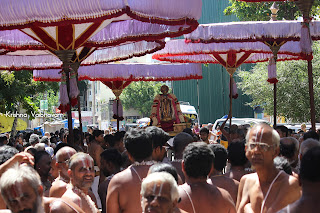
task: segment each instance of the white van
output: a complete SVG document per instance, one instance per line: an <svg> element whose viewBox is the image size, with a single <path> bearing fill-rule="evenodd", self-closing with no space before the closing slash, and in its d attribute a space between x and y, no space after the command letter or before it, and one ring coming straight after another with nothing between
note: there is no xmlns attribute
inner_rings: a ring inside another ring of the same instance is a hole
<svg viewBox="0 0 320 213"><path fill-rule="evenodd" d="M239 126L240 125L245 125L247 124L251 126L251 128L254 124L261 123L265 123L269 125L271 124L267 121L262 119L248 118L232 118L231 123L232 125L235 124ZM222 124L226 119L227 118L222 118L224 119L217 119L213 125L213 130L217 128L218 124L220 127ZM230 123L230 121L229 119L225 125L225 127L229 127Z"/></svg>
<svg viewBox="0 0 320 213"><path fill-rule="evenodd" d="M190 119L192 124L197 123L199 123L198 113L196 111L195 107L191 105L190 104L189 102L179 101L180 105L180 107L182 114L186 117Z"/></svg>

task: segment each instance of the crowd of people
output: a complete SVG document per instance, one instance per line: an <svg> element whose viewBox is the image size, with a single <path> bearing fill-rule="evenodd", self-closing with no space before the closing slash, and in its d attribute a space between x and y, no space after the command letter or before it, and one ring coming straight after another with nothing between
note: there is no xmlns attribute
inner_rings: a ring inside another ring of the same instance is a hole
<svg viewBox="0 0 320 213"><path fill-rule="evenodd" d="M46 133L43 137L36 133L19 134L11 140L7 134L0 135L0 212L11 212L16 213L25 212L38 213L42 212L91 213L139 213L143 212L172 213L187 212L191 213L220 212L258 213L315 212L320 204L317 200L320 188L320 148L319 135L312 130L301 133L301 138L292 137L287 129L282 127L273 128L266 124L258 124L250 128L233 126L226 130L223 125L217 130L212 130L212 124L201 128L196 125L193 129L187 128L172 138L160 128L153 126L142 129L133 128L127 131L107 132L91 128L81 137L80 131L74 130L74 139L69 138L68 130L62 129L54 133ZM220 142L227 141L227 146Z"/></svg>

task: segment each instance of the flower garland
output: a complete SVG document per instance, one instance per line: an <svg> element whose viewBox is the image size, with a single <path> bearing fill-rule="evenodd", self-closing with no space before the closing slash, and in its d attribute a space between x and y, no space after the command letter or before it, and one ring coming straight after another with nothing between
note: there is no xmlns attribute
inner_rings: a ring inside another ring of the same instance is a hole
<svg viewBox="0 0 320 213"><path fill-rule="evenodd" d="M100 211L96 208L96 207L95 203L91 200L90 196L84 193L82 190L75 186L70 183L67 185L67 189L69 189L73 191L74 193L78 195L86 201L91 210L91 212L96 213ZM80 203L80 208L82 208L82 206Z"/></svg>

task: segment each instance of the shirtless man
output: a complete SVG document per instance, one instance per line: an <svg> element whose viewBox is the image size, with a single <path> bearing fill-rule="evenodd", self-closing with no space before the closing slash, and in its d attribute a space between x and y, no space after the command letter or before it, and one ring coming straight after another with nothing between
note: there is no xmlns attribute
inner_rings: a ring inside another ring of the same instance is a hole
<svg viewBox="0 0 320 213"><path fill-rule="evenodd" d="M16 164L8 169L3 174L0 180L0 189L5 201L7 206L11 211L8 211L14 213L29 212L44 213L42 212L50 213L50 207L51 202L54 202L58 198L51 198L43 197L43 186L42 188L40 177L36 171L32 167L25 165ZM66 207L64 213L74 213L74 211L70 211L68 210L76 209L76 205L71 202L69 203L63 202ZM27 156L23 156L25 162L29 161ZM77 212L83 213L79 207ZM16 157L22 160L21 155Z"/></svg>
<svg viewBox="0 0 320 213"><path fill-rule="evenodd" d="M101 182L105 180L105 176L100 171L100 154L104 151L102 147L102 146L104 142L103 131L99 130L93 130L92 134L94 134L90 138L94 137L94 140L90 140L88 148L88 154L93 158L94 162L95 178L93 186L93 192L97 197L97 187Z"/></svg>
<svg viewBox="0 0 320 213"><path fill-rule="evenodd" d="M149 127L145 130L150 134L152 140L153 150L152 155L152 159L156 161L161 162L163 161L166 155L166 146L165 148L166 143L170 138L169 134L160 128L153 126Z"/></svg>
<svg viewBox="0 0 320 213"><path fill-rule="evenodd" d="M200 130L200 134L199 132L201 140L202 141L206 143L206 144L210 144L214 142L213 141L209 141L209 134L210 132L208 128L206 127L202 127Z"/></svg>
<svg viewBox="0 0 320 213"><path fill-rule="evenodd" d="M173 213L179 199L179 195L178 188L177 184L172 175L166 172L157 172L148 175L143 181L141 187L141 200L142 212L147 213L147 212L168 213Z"/></svg>
<svg viewBox="0 0 320 213"><path fill-rule="evenodd" d="M237 200L237 212L240 213L248 211L249 212L273 213L278 211L289 204L297 200L300 196L300 189L298 181L295 177L291 176L279 171L274 165L273 160L279 153L280 137L276 130L265 124L258 124L248 131L246 138L246 155L248 159L255 168L256 169L256 173L249 174L242 177L240 182Z"/></svg>
<svg viewBox="0 0 320 213"><path fill-rule="evenodd" d="M121 172L116 174L111 180L108 187L106 203L108 213L141 213L140 198L140 190L142 179L147 176L148 170L150 166L155 162L151 161L152 149L152 143L150 137L144 129L132 129L125 134L124 140L125 146L128 152L128 156L130 160L134 163L126 169Z"/></svg>
<svg viewBox="0 0 320 213"><path fill-rule="evenodd" d="M70 178L70 183L67 187L67 191L65 192L61 198L64 201L71 201L81 208L84 212L89 213L98 213L98 210L88 194L88 192L93 182L94 178L94 164L93 160L91 156L85 153L80 152L75 154L70 158L69 165L68 174ZM54 213L65 212L64 209L65 206L60 203L51 206L51 212Z"/></svg>
<svg viewBox="0 0 320 213"><path fill-rule="evenodd" d="M251 171L247 169L246 170L246 165L248 161L248 160L245 155L245 142L241 142L243 141L239 142L234 142L229 144L228 147L227 152L228 150L228 161L230 164L231 165L230 170L229 172L225 173L225 176L229 177L236 180L240 182L241 177L245 175L246 174L251 173Z"/></svg>
<svg viewBox="0 0 320 213"><path fill-rule="evenodd" d="M299 178L300 182L302 186L302 194L301 198L292 204L289 205L285 208L278 213L293 213L310 212L314 212L318 211L320 207L320 203L318 199L320 191L320 172L318 168L320 167L320 147L316 147L306 152L303 156L301 162Z"/></svg>
<svg viewBox="0 0 320 213"><path fill-rule="evenodd" d="M68 175L68 162L72 156L76 153L76 150L70 147L66 146L62 148L56 153L56 160L57 158L56 166L58 169L59 175L52 184L52 186L50 189L49 196L52 197L56 197L60 198L64 194L67 189L67 184L69 183L70 179Z"/></svg>
<svg viewBox="0 0 320 213"><path fill-rule="evenodd" d="M184 172L183 174L182 169L182 164L181 164L183 156L183 152L186 146L191 143L193 142L193 138L190 134L183 132L181 132L174 137L173 142L174 155L174 159L171 163L176 169L178 173L181 178L183 183L185 182Z"/></svg>
<svg viewBox="0 0 320 213"><path fill-rule="evenodd" d="M187 212L193 213L200 212L204 213L213 211L219 213L226 213L224 212L232 213L236 212L234 203L229 193L223 189L221 189L211 184L207 183L207 177L213 169L213 164L214 154L206 144L202 142L196 142L188 145L184 151L183 155L182 168L185 175L186 180L185 184L179 186L179 193L181 201L178 205L179 208Z"/></svg>
<svg viewBox="0 0 320 213"><path fill-rule="evenodd" d="M214 168L213 172L210 174L210 178L208 182L211 183L216 186L226 190L231 196L234 202L234 204L236 203L237 195L238 191L239 181L237 181L224 175L223 174L223 169L225 168L227 161L227 155L228 155L227 151L224 146L223 146L219 144L210 144L209 147L213 152L214 154L213 166Z"/></svg>
<svg viewBox="0 0 320 213"><path fill-rule="evenodd" d="M95 165L97 165L100 169L100 155L103 151L103 149L100 144L104 142L103 131L99 130L94 130L93 132L94 140L90 141L88 149L88 154L93 158Z"/></svg>
<svg viewBox="0 0 320 213"><path fill-rule="evenodd" d="M98 193L102 202L101 201L102 207L102 213L106 213L106 199L108 186L112 178L116 173L120 172L123 162L122 156L121 155L117 149L113 148L105 150L101 153L101 171L107 178L100 184L98 189Z"/></svg>
<svg viewBox="0 0 320 213"><path fill-rule="evenodd" d="M44 208L42 204L43 200L42 198L43 194L43 186L42 188L40 177L36 171L32 167L25 165L19 165L17 164L7 170L2 176L0 182L0 190L6 204L13 213L21 212L25 211L34 212L44 212Z"/></svg>

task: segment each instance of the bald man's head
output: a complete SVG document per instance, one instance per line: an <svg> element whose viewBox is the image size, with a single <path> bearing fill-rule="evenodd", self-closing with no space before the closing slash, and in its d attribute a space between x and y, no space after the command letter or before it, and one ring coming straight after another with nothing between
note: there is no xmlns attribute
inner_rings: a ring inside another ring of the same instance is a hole
<svg viewBox="0 0 320 213"><path fill-rule="evenodd" d="M73 148L68 146L65 146L58 150L58 152L56 154L56 159L58 163L61 162L65 162L65 161L70 159L72 155L73 156L76 152L77 151Z"/></svg>

